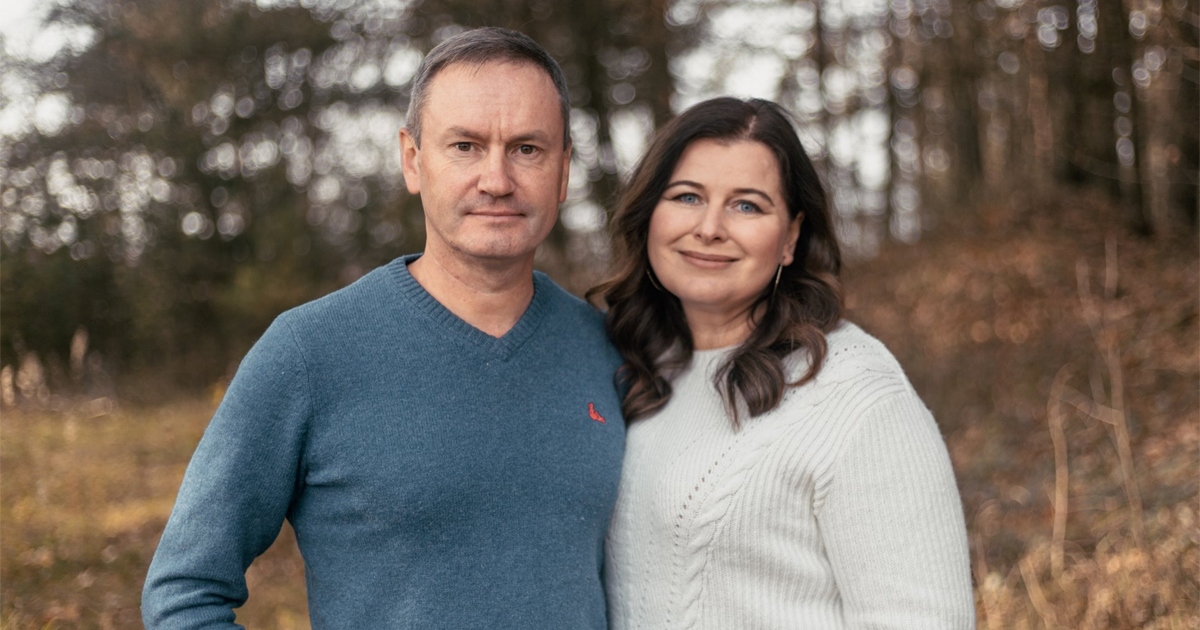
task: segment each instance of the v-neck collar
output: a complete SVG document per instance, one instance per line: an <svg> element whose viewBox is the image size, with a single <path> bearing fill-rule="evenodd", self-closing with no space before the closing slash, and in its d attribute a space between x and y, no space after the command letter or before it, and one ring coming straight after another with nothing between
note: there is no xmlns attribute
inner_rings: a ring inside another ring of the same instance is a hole
<svg viewBox="0 0 1200 630"><path fill-rule="evenodd" d="M548 292L547 279L542 274L535 272L533 276L534 293L528 307L512 328L499 338L492 336L473 326L453 313L438 301L419 284L409 271L408 265L422 254L412 254L399 257L388 264L389 275L401 298L413 306L417 312L425 318L430 326L437 331L488 358L507 360L513 356L533 334L540 324L547 309Z"/></svg>

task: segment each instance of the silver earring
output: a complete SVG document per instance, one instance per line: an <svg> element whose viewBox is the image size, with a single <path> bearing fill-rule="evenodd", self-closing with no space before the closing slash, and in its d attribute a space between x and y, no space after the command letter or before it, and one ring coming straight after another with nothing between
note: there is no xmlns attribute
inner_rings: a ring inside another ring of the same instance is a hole
<svg viewBox="0 0 1200 630"><path fill-rule="evenodd" d="M778 266L777 271L774 282L772 293L772 297L773 297L777 289L781 276L782 269L783 265L782 264Z"/></svg>
<svg viewBox="0 0 1200 630"><path fill-rule="evenodd" d="M660 291L664 290L655 280L653 275L649 267L646 271L647 277L654 288Z"/></svg>

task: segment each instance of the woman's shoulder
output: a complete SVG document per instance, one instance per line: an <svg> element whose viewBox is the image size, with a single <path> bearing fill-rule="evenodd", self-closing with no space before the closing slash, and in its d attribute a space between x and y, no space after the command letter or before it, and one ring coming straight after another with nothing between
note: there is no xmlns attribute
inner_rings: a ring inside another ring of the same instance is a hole
<svg viewBox="0 0 1200 630"><path fill-rule="evenodd" d="M887 425L890 431L916 431L922 435L939 436L931 414L908 379L898 361L882 342L852 322L844 320L826 335L827 349L825 360L814 379L789 391L784 411L798 435L810 436L813 430L828 434L827 440L805 440L829 446L827 464L837 460L852 441L868 427L876 427L881 423Z"/></svg>
<svg viewBox="0 0 1200 630"><path fill-rule="evenodd" d="M849 320L841 320L826 336L826 354L813 383L817 385L829 385L849 381L860 382L864 380L886 381L908 385L908 381L900 364L883 343ZM810 361L808 352L798 352L793 360L795 370L806 370Z"/></svg>

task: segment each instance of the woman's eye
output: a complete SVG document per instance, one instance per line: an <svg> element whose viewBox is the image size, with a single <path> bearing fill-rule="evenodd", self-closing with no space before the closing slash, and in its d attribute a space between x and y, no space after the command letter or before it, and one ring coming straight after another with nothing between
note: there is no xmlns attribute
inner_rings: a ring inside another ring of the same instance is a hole
<svg viewBox="0 0 1200 630"><path fill-rule="evenodd" d="M679 195L675 198L676 200L686 204L694 204L699 203L699 199L698 195L691 193L684 193Z"/></svg>
<svg viewBox="0 0 1200 630"><path fill-rule="evenodd" d="M735 207L739 212L748 213L756 213L760 211L759 207L751 202L745 201L741 201L736 203Z"/></svg>

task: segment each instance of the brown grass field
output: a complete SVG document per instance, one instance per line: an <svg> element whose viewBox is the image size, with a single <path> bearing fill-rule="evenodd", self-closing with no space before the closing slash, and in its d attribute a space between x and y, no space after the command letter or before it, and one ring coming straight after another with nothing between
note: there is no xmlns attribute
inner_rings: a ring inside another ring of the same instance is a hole
<svg viewBox="0 0 1200 630"><path fill-rule="evenodd" d="M1077 199L1047 211L1050 215L998 219L982 233L945 226L918 246L888 246L875 260L851 266L846 275L851 317L890 346L939 420L958 474L970 536L979 628L1104 628L1191 629L1200 627L1200 505L1200 271L1193 239L1151 241L1103 229L1107 220L1096 206ZM216 403L212 396L139 409L78 400L55 410L26 401L5 408L0 426L0 628L138 628L141 583L189 458ZM307 628L302 563L286 526L275 546L250 568L250 602L238 612L238 621L252 628Z"/></svg>
<svg viewBox="0 0 1200 630"><path fill-rule="evenodd" d="M93 418L75 411L59 414L7 413L0 429L0 471L3 475L3 505L0 515L0 557L3 563L3 603L0 628L92 628L141 628L139 601L145 573L189 459L214 408L210 401L187 401L160 408L116 412ZM248 576L252 598L238 613L238 622L253 628L308 628L302 564L289 528L285 528L275 545L254 563Z"/></svg>

